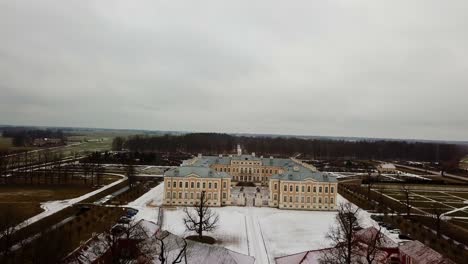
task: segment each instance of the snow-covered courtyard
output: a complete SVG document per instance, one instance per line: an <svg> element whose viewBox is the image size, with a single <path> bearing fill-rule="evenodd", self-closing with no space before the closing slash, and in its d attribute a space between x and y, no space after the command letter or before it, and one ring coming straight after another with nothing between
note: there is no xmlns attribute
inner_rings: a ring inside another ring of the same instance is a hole
<svg viewBox="0 0 468 264"><path fill-rule="evenodd" d="M255 257L257 263L274 263L274 258L286 255L329 246L326 235L330 228L335 222L336 211L312 211L284 210L265 207L248 207L226 206L228 207L212 208L219 214L219 226L215 231L207 234L217 239L217 244L234 251ZM158 207L162 204L163 182L128 206L140 210L136 219L145 219L156 223L158 216ZM188 234L183 223L184 212L182 207L163 209L162 228L180 236L187 236ZM362 227L367 227L376 224L365 211L361 211L360 219ZM345 201L342 197L338 198L339 203Z"/></svg>

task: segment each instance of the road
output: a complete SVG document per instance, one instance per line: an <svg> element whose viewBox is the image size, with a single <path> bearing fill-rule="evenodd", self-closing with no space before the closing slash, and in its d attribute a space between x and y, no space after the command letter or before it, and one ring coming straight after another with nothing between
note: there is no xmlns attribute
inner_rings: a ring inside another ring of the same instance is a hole
<svg viewBox="0 0 468 264"><path fill-rule="evenodd" d="M396 164L397 167L400 167L408 169L415 170L419 171L426 172L429 174L438 175L438 176L446 177L455 179L463 181L468 182L468 177L465 177L452 174L448 173L444 173L444 175L442 176L440 172L430 170L426 170L416 167L409 166L405 165Z"/></svg>
<svg viewBox="0 0 468 264"><path fill-rule="evenodd" d="M249 213L245 219L246 231L248 243L249 251L249 255L255 257L255 263L261 264L265 264L270 263L265 242L263 236L258 218L255 214L254 210L249 208Z"/></svg>

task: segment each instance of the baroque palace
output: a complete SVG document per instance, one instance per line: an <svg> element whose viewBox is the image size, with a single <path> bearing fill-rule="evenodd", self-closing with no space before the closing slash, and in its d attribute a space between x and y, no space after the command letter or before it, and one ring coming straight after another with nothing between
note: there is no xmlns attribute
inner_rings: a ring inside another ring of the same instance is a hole
<svg viewBox="0 0 468 264"><path fill-rule="evenodd" d="M336 209L337 185L336 177L327 173L317 171L315 167L292 158L257 157L254 152L250 155L243 155L239 146L236 155L203 156L200 154L192 159L184 161L181 166L167 171L164 178L164 204L168 206L187 206L194 205L199 201L201 192L205 191L207 202L209 206L242 205L248 204L247 199L252 199L255 206L266 206L284 209L317 210L332 210ZM234 187L240 183L252 183L259 187L250 196L240 187ZM265 194L260 193L260 189L266 189Z"/></svg>

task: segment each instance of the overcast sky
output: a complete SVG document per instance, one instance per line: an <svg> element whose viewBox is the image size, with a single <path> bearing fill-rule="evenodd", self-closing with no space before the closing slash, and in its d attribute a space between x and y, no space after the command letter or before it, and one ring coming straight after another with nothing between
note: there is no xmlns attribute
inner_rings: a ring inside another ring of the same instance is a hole
<svg viewBox="0 0 468 264"><path fill-rule="evenodd" d="M468 140L468 1L357 0L337 1L238 1L120 1L112 0L44 1L0 0L0 124L96 127L166 130L265 133L311 135Z"/></svg>

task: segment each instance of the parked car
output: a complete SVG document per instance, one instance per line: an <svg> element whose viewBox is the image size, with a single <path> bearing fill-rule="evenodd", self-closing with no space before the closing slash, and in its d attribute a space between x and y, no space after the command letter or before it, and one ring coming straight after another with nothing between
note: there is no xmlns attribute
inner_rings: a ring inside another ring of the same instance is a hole
<svg viewBox="0 0 468 264"><path fill-rule="evenodd" d="M409 235L403 234L399 234L399 239L408 240L413 240Z"/></svg>

